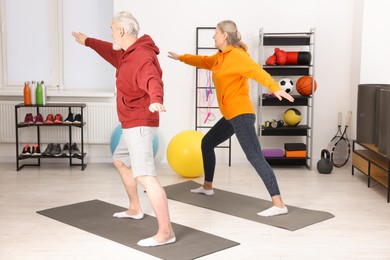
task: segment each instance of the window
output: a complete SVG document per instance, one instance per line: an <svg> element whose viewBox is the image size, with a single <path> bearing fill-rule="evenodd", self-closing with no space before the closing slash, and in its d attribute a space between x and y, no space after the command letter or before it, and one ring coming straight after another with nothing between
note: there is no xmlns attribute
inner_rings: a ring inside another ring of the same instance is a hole
<svg viewBox="0 0 390 260"><path fill-rule="evenodd" d="M110 27L113 14L113 0L33 0L0 0L2 29L1 34L1 69L2 88L10 88L21 87L25 81L44 80L48 88L65 90L108 91L115 91L115 69L105 61L92 50L77 43L70 32L75 31L82 32L91 37L111 41L110 35L111 31Z"/></svg>

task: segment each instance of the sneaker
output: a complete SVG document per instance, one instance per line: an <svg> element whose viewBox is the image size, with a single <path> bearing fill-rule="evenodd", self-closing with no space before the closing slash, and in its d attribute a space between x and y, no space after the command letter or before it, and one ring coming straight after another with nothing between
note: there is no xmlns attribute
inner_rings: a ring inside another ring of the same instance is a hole
<svg viewBox="0 0 390 260"><path fill-rule="evenodd" d="M40 156L41 154L40 149L38 145L39 144L34 144L32 148L32 155L35 156Z"/></svg>
<svg viewBox="0 0 390 260"><path fill-rule="evenodd" d="M51 154L53 156L57 156L55 157L61 156L61 147L59 143L55 144L53 144L53 149L52 147Z"/></svg>
<svg viewBox="0 0 390 260"><path fill-rule="evenodd" d="M38 113L35 117L34 119L34 123L37 124L43 124L43 119L42 115Z"/></svg>
<svg viewBox="0 0 390 260"><path fill-rule="evenodd" d="M62 155L70 156L71 152L71 147L69 143L66 143L63 147L62 151Z"/></svg>
<svg viewBox="0 0 390 260"><path fill-rule="evenodd" d="M63 123L62 116L63 115L57 114L56 115L54 120L54 124L62 124Z"/></svg>
<svg viewBox="0 0 390 260"><path fill-rule="evenodd" d="M82 119L81 114L76 114L76 117L75 115L73 123L76 124L81 124L82 123Z"/></svg>
<svg viewBox="0 0 390 260"><path fill-rule="evenodd" d="M24 120L24 123L29 125L34 123L33 118L33 117L32 113L27 113Z"/></svg>
<svg viewBox="0 0 390 260"><path fill-rule="evenodd" d="M63 123L66 124L72 124L74 122L73 113L69 113L67 118L65 119Z"/></svg>
<svg viewBox="0 0 390 260"><path fill-rule="evenodd" d="M27 156L31 155L31 149L29 145L27 144L26 143L23 149L22 154L23 156Z"/></svg>
<svg viewBox="0 0 390 260"><path fill-rule="evenodd" d="M76 155L81 156L81 152L80 152L79 148L78 148L76 143L73 143L71 147L71 152L72 156Z"/></svg>
<svg viewBox="0 0 390 260"><path fill-rule="evenodd" d="M46 119L44 123L47 124L53 124L54 122L54 118L53 114L48 114Z"/></svg>
<svg viewBox="0 0 390 260"><path fill-rule="evenodd" d="M44 152L43 151L43 155L50 156L51 154L51 152L53 148L54 144L53 143L49 143L46 148Z"/></svg>

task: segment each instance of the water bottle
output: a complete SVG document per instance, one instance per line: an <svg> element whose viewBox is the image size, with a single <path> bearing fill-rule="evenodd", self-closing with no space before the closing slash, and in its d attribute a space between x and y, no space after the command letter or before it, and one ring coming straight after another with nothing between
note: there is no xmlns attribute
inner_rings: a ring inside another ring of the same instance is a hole
<svg viewBox="0 0 390 260"><path fill-rule="evenodd" d="M42 86L40 82L37 82L36 93L36 104L39 105L43 105L43 91Z"/></svg>
<svg viewBox="0 0 390 260"><path fill-rule="evenodd" d="M28 81L26 81L24 85L24 104L27 105L31 105L31 93L29 85L31 83Z"/></svg>
<svg viewBox="0 0 390 260"><path fill-rule="evenodd" d="M47 100L46 95L46 87L43 80L41 81L42 93L42 104L45 105L46 105L46 98Z"/></svg>
<svg viewBox="0 0 390 260"><path fill-rule="evenodd" d="M31 104L34 105L36 104L36 88L37 86L35 81L32 81L30 86L31 96Z"/></svg>

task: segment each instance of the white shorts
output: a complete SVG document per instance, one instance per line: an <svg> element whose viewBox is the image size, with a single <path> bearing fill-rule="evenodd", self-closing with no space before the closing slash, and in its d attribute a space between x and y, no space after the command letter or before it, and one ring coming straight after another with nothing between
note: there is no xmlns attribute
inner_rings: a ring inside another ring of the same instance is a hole
<svg viewBox="0 0 390 260"><path fill-rule="evenodd" d="M113 155L113 160L118 160L122 162L127 166L132 169L132 173L134 178L141 176L156 176L153 152L153 140L157 131L157 127L152 127L142 126L140 127L135 127L126 129L122 129L122 134L119 142Z"/></svg>

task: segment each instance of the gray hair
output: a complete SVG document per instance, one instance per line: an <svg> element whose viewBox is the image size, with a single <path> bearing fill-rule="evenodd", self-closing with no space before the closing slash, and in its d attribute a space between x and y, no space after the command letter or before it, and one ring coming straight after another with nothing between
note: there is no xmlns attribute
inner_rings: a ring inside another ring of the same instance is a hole
<svg viewBox="0 0 390 260"><path fill-rule="evenodd" d="M132 14L126 11L122 11L115 14L113 20L117 22L119 26L121 26L124 30L125 34L129 35L133 35L138 36L139 31L140 29L138 21L135 18Z"/></svg>
<svg viewBox="0 0 390 260"><path fill-rule="evenodd" d="M247 50L247 46L246 45L241 39L241 35L238 30L236 25L235 22L234 22L230 20L225 20L218 23L217 26L222 32L226 32L228 36L227 39L228 44L241 48L246 51Z"/></svg>

